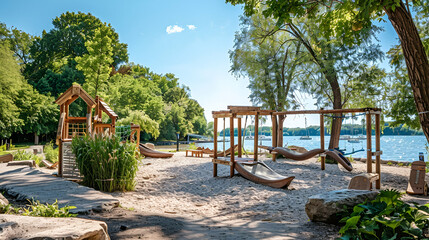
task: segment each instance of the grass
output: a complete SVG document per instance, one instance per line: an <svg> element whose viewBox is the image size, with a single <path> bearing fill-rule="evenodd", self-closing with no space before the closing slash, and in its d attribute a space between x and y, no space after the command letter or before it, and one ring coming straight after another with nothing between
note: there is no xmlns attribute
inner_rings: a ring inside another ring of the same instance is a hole
<svg viewBox="0 0 429 240"><path fill-rule="evenodd" d="M48 143L47 143L44 148L44 152L46 160L50 161L50 162L54 163L58 162L59 149L58 148L54 149L53 147L53 143L52 141Z"/></svg>
<svg viewBox="0 0 429 240"><path fill-rule="evenodd" d="M34 160L36 164L37 165L39 166L43 164L42 161L42 157L25 151L26 150L19 150L17 151L12 153L14 157L14 161L32 160Z"/></svg>
<svg viewBox="0 0 429 240"><path fill-rule="evenodd" d="M135 178L138 168L138 164L136 146L134 143L122 143L120 138L114 136L97 135L93 136L75 137L72 142L72 150L76 157L76 162L79 170L83 177L83 184L90 187L103 191L112 192L116 190L134 190L135 184Z"/></svg>
<svg viewBox="0 0 429 240"><path fill-rule="evenodd" d="M30 203L27 208L14 208L11 204L5 205L0 205L0 214L20 214L25 216L48 217L74 217L78 214L73 214L68 211L77 207L73 206L67 206L59 208L57 200L52 204L42 204L38 201L29 201Z"/></svg>

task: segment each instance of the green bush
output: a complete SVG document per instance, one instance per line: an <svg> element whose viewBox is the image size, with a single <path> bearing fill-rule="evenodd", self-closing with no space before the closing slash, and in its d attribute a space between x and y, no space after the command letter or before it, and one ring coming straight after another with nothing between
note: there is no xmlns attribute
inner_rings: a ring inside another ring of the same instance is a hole
<svg viewBox="0 0 429 240"><path fill-rule="evenodd" d="M31 201L31 205L29 205L29 209L24 209L23 215L26 216L51 217L74 217L78 215L76 214L69 213L70 208L71 209L75 209L77 207L73 206L67 206L60 208L59 208L57 200L51 205L52 204L42 204L38 201Z"/></svg>
<svg viewBox="0 0 429 240"><path fill-rule="evenodd" d="M12 153L14 157L14 161L30 160L34 160L36 164L36 165L40 166L39 165L44 164L42 163L42 159L40 156L36 155L35 155L24 150L19 150L17 151Z"/></svg>
<svg viewBox="0 0 429 240"><path fill-rule="evenodd" d="M136 145L133 143L121 143L121 138L113 136L94 135L96 136L89 136L77 137L72 140L72 150L76 157L76 162L79 170L83 177L83 184L89 187L92 187L99 190L111 192L117 190L133 190L135 186L135 178L138 167L138 161L136 157Z"/></svg>
<svg viewBox="0 0 429 240"><path fill-rule="evenodd" d="M59 152L58 148L54 149L53 147L53 143L52 141L48 143L44 146L44 152L46 160L50 161L50 162L54 163L58 162L58 158Z"/></svg>
<svg viewBox="0 0 429 240"><path fill-rule="evenodd" d="M367 240L378 239L424 239L423 229L429 228L429 204L423 205L414 204L410 205L400 200L401 196L400 192L396 190L382 190L375 200L357 205L340 221L346 224L340 229L341 239L363 239Z"/></svg>

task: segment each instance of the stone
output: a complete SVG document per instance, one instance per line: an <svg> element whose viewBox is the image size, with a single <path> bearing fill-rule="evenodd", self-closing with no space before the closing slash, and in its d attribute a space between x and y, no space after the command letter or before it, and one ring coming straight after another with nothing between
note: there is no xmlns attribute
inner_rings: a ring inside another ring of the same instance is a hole
<svg viewBox="0 0 429 240"><path fill-rule="evenodd" d="M8 205L9 203L9 202L0 192L0 205Z"/></svg>
<svg viewBox="0 0 429 240"><path fill-rule="evenodd" d="M339 219L338 213L342 212L344 210L343 206L348 206L352 207L358 204L365 202L365 200L373 200L379 193L375 191L360 190L346 189L341 189L315 195L309 197L305 207L306 212L311 221L317 222L334 223L338 223Z"/></svg>
<svg viewBox="0 0 429 240"><path fill-rule="evenodd" d="M101 221L90 220L78 218L57 218L35 217L4 214L0 214L0 239L65 239L76 240L80 239L103 240L109 240L110 238L107 232L107 224Z"/></svg>
<svg viewBox="0 0 429 240"><path fill-rule="evenodd" d="M146 147L151 149L154 150L155 150L155 145L151 143L145 143L144 146L146 146Z"/></svg>
<svg viewBox="0 0 429 240"><path fill-rule="evenodd" d="M24 166L35 167L36 165L34 160L24 160L20 161L14 161L8 162L7 166Z"/></svg>

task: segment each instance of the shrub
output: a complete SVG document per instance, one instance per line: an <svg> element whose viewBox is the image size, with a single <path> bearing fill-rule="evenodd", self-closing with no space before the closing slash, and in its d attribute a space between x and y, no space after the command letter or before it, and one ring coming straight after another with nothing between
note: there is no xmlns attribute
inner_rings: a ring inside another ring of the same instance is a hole
<svg viewBox="0 0 429 240"><path fill-rule="evenodd" d="M340 229L341 239L424 239L423 230L429 228L429 204L423 205L414 204L412 206L400 200L401 196L400 192L396 190L382 190L375 200L368 203L366 202L355 206L351 212L348 212L346 217L340 220L346 225Z"/></svg>
<svg viewBox="0 0 429 240"><path fill-rule="evenodd" d="M42 163L42 159L40 156L32 154L32 153L27 152L24 150L19 150L13 153L12 153L14 157L14 161L30 160L34 160L36 164L36 165L40 166L39 165L44 164Z"/></svg>
<svg viewBox="0 0 429 240"><path fill-rule="evenodd" d="M76 162L79 170L83 177L83 184L89 187L92 187L99 190L111 192L117 190L133 190L135 186L135 178L138 167L138 162L136 156L136 145L133 143L121 143L121 138L113 136L96 135L92 136L75 137L72 141L72 150L76 157Z"/></svg>
<svg viewBox="0 0 429 240"><path fill-rule="evenodd" d="M45 145L44 150L45 158L49 161L53 163L54 163L58 162L58 158L59 152L58 148L54 149L53 146L53 142L51 141Z"/></svg>
<svg viewBox="0 0 429 240"><path fill-rule="evenodd" d="M23 215L26 216L30 216L49 217L73 217L77 216L77 214L73 214L69 212L70 209L74 209L77 207L73 206L67 206L60 208L59 208L57 200L51 205L52 204L42 204L38 201L31 201L31 204L29 205L29 209L24 209L24 211Z"/></svg>

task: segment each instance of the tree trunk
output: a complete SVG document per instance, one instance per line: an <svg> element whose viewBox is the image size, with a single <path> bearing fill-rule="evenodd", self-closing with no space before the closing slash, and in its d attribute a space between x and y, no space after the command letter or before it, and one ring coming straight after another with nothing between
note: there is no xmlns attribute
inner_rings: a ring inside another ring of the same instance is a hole
<svg viewBox="0 0 429 240"><path fill-rule="evenodd" d="M341 92L337 77L335 73L325 73L325 75L331 87L331 88L333 95L333 109L342 109L342 101ZM330 136L330 140L328 148L331 149L338 148L339 146L339 140L342 123L342 117L341 119L342 114L334 114L335 117L332 120L331 131Z"/></svg>
<svg viewBox="0 0 429 240"><path fill-rule="evenodd" d="M279 120L278 125L277 146L279 147L283 147L283 125L286 118L287 117L283 115L280 115L278 116Z"/></svg>
<svg viewBox="0 0 429 240"><path fill-rule="evenodd" d="M407 10L403 2L401 1L399 6L394 11L389 7L385 7L384 9L388 16L394 28L398 35L400 40L407 67L409 79L413 90L414 98L417 110L419 112L419 116L422 129L429 143L429 140L429 81L429 65L427 56L420 37L411 15Z"/></svg>
<svg viewBox="0 0 429 240"><path fill-rule="evenodd" d="M39 144L39 137L37 133L34 133L34 144L37 145Z"/></svg>

